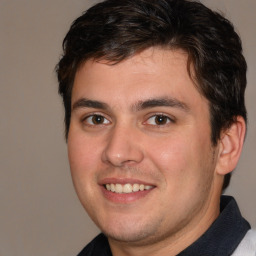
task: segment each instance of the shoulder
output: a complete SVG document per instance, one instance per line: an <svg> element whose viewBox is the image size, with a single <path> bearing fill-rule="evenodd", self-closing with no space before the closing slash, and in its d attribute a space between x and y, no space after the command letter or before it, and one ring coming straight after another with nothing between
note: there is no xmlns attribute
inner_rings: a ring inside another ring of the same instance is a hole
<svg viewBox="0 0 256 256"><path fill-rule="evenodd" d="M99 234L98 236L94 238L91 242L84 247L84 249L76 256L111 256L111 254L107 238L106 237L104 234Z"/></svg>
<svg viewBox="0 0 256 256"><path fill-rule="evenodd" d="M233 256L256 256L256 230L251 229L251 230L248 231L243 239L240 243L237 248L232 255Z"/></svg>

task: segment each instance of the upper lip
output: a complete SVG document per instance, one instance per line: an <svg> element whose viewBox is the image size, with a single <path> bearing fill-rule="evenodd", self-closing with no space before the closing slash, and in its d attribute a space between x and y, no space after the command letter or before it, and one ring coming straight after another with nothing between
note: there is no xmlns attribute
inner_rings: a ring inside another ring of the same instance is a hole
<svg viewBox="0 0 256 256"><path fill-rule="evenodd" d="M149 182L138 179L130 178L120 178L108 177L110 178L105 178L99 181L99 185L112 184L142 184L146 185L155 186L155 185Z"/></svg>

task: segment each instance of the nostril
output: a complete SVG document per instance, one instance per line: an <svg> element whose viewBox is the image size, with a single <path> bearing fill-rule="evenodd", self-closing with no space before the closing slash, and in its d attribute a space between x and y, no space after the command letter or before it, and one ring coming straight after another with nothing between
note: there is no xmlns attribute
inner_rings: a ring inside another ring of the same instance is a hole
<svg viewBox="0 0 256 256"><path fill-rule="evenodd" d="M109 137L102 154L102 161L117 167L121 167L125 164L131 164L140 162L143 158L143 155L141 147L136 135L136 131L133 131L132 136L130 135L132 131L127 126L123 126L117 125L112 131Z"/></svg>

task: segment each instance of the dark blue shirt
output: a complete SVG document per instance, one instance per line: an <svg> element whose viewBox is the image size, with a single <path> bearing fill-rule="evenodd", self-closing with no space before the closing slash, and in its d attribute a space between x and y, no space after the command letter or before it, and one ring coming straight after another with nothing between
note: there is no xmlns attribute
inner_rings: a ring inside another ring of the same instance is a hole
<svg viewBox="0 0 256 256"><path fill-rule="evenodd" d="M227 196L222 196L221 201L220 210L221 212L219 216L207 231L196 241L176 256L228 256L232 254L250 228L249 223L242 217L236 202L233 197ZM108 241L104 234L99 234L96 238L89 243L77 256L112 256Z"/></svg>

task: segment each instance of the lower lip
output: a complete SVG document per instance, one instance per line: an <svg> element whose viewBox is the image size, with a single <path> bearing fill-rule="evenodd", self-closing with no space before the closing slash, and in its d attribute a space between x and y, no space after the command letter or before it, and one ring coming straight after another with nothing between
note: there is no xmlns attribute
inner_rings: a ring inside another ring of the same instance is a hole
<svg viewBox="0 0 256 256"><path fill-rule="evenodd" d="M122 204L126 204L131 203L138 200L143 198L147 196L148 194L152 192L153 188L148 190L141 191L129 193L117 193L109 191L103 186L101 186L101 189L105 198L112 202Z"/></svg>

